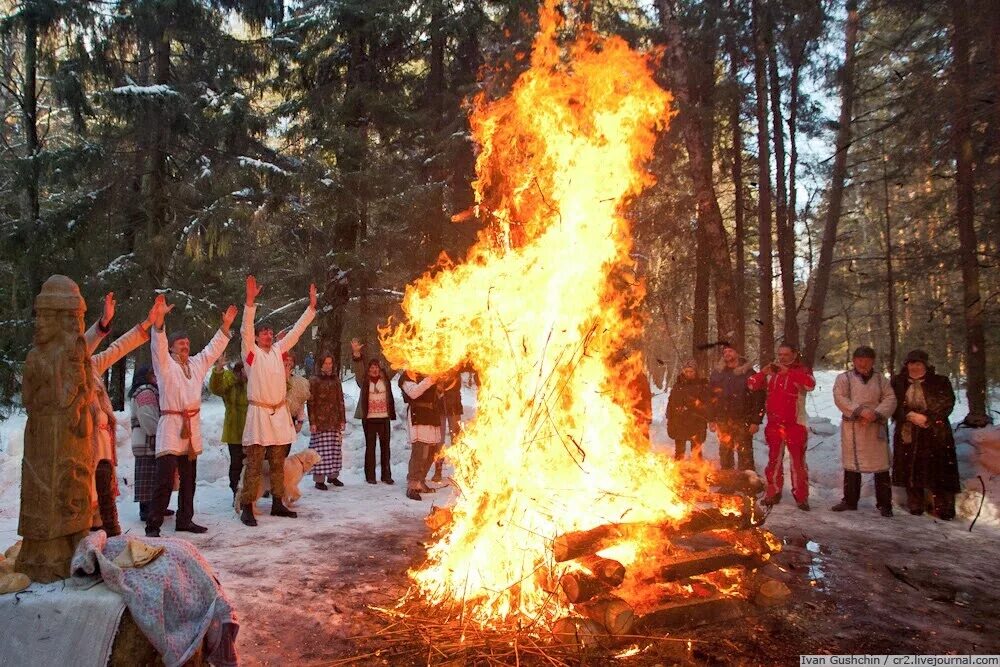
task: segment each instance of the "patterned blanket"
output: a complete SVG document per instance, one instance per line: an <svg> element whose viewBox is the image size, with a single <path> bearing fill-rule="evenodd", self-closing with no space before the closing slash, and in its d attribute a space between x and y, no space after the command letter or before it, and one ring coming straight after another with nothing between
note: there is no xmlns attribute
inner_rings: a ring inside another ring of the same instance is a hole
<svg viewBox="0 0 1000 667"><path fill-rule="evenodd" d="M92 533L78 545L70 567L75 576L99 574L109 588L122 596L136 623L160 654L166 667L180 666L192 656L204 640L206 645L206 658L211 664L226 667L238 665L235 642L239 627L232 607L209 565L188 541L170 538L142 538L147 543L165 547L165 552L146 566L139 568L119 568L113 561L127 545L126 536L108 538L102 530Z"/></svg>

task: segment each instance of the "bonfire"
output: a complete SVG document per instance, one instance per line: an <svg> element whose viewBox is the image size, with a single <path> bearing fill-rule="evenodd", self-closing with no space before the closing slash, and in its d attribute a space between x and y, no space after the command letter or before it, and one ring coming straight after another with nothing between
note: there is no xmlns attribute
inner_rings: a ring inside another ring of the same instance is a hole
<svg viewBox="0 0 1000 667"><path fill-rule="evenodd" d="M410 572L414 599L436 610L435 617L481 628L562 635L629 635L637 621L666 618L686 598L722 599L736 595L742 573L765 560L773 546L764 533L752 529L752 504L745 496L713 494L707 469L682 466L654 451L636 416L636 377L645 378L638 342L643 331L643 283L636 275L626 206L654 180L644 167L673 113L671 95L653 80L654 56L633 51L622 38L600 36L584 25L570 36L553 0L543 5L530 65L504 98L476 98L470 124L478 147L475 214L485 226L463 262L442 261L405 291L402 320L381 330L382 351L393 366L441 377L469 364L479 373L477 413L448 452L459 494L455 507L432 518L435 530L424 564Z"/></svg>

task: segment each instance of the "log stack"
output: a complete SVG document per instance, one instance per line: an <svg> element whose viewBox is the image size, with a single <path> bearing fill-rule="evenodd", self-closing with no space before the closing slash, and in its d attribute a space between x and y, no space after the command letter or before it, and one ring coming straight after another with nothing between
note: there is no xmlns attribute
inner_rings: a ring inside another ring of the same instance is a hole
<svg viewBox="0 0 1000 667"><path fill-rule="evenodd" d="M569 566L558 582L566 600L572 605L572 614L560 619L552 628L553 637L558 642L579 647L610 646L625 635L729 620L743 615L749 590L720 590L711 583L713 574L723 570L729 575L752 572L766 563L772 551L772 545L759 525L752 496L740 496L741 514L725 508L734 507L733 495L716 494L717 506L695 510L682 521L669 523L648 523L636 522L601 525L591 529L562 534L553 541L552 554L555 561ZM656 544L657 552L640 555L641 572L633 572L626 586L621 586L630 575L619 561L596 554L635 537L643 537L643 543ZM634 592L637 586L650 592L639 609L630 605L623 590ZM740 480L727 479L729 490Z"/></svg>

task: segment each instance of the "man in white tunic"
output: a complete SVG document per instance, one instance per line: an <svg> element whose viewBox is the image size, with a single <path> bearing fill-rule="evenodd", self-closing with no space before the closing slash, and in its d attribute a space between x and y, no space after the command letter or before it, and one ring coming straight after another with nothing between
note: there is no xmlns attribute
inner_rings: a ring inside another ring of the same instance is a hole
<svg viewBox="0 0 1000 667"><path fill-rule="evenodd" d="M164 297L160 295L157 300L163 303L162 313L154 324L151 341L152 361L159 388L160 415L156 436L156 491L146 526L146 536L159 537L164 514L172 492L175 475L179 475L180 485L175 531L203 533L208 529L193 522L193 503L196 473L196 460L202 449L202 443L199 414L205 377L215 361L224 351L231 337L230 328L237 314L237 308L231 304L223 314L221 326L207 346L194 357L190 357L190 339L184 332L171 335L169 343L164 328L164 315L174 307L166 306Z"/></svg>
<svg viewBox="0 0 1000 667"><path fill-rule="evenodd" d="M284 461L296 436L289 411L286 407L286 374L282 354L292 349L316 315L317 294L315 285L310 285L308 307L289 332L279 341L275 341L273 327L265 326L255 329L256 298L262 289L253 276L248 276L246 286L246 300L241 330L242 355L247 373L248 412L242 440L245 454L244 482L240 501L242 522L250 527L257 525L252 509L261 480L263 463L266 457L271 473L272 506L270 515L293 518L298 515L284 506Z"/></svg>
<svg viewBox="0 0 1000 667"><path fill-rule="evenodd" d="M892 517L892 497L890 481L890 463L888 423L896 408L896 397L888 379L874 369L875 349L862 345L853 352L853 369L839 375L835 381L833 391L835 404L842 413L841 439L844 474L844 496L841 502L831 508L834 512L857 510L861 490L863 473L874 473L877 508L884 517Z"/></svg>

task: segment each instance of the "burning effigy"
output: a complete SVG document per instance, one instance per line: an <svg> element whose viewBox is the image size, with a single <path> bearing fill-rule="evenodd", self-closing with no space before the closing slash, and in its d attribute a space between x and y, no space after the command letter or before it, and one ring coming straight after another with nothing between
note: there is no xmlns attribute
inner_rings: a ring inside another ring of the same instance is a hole
<svg viewBox="0 0 1000 667"><path fill-rule="evenodd" d="M391 365L438 377L468 363L480 378L476 415L448 452L459 496L455 506L437 520L425 563L410 572L417 599L481 628L551 629L577 637L588 626L597 633L627 634L642 614L692 594L691 576L717 577L708 597L728 595L740 569L765 560L771 548L764 534L752 530L753 512L746 496L712 494L704 473L694 474L654 451L635 414L636 382L644 365L637 343L643 331L643 284L635 272L627 204L654 180L644 167L673 113L672 96L653 80L654 56L635 51L620 37L598 35L585 25L570 36L554 1L543 5L530 65L501 99L476 98L470 124L478 148L475 213L485 226L462 263L445 259L406 289L402 320L381 330L382 349ZM715 531L709 554L685 555L680 539Z"/></svg>

